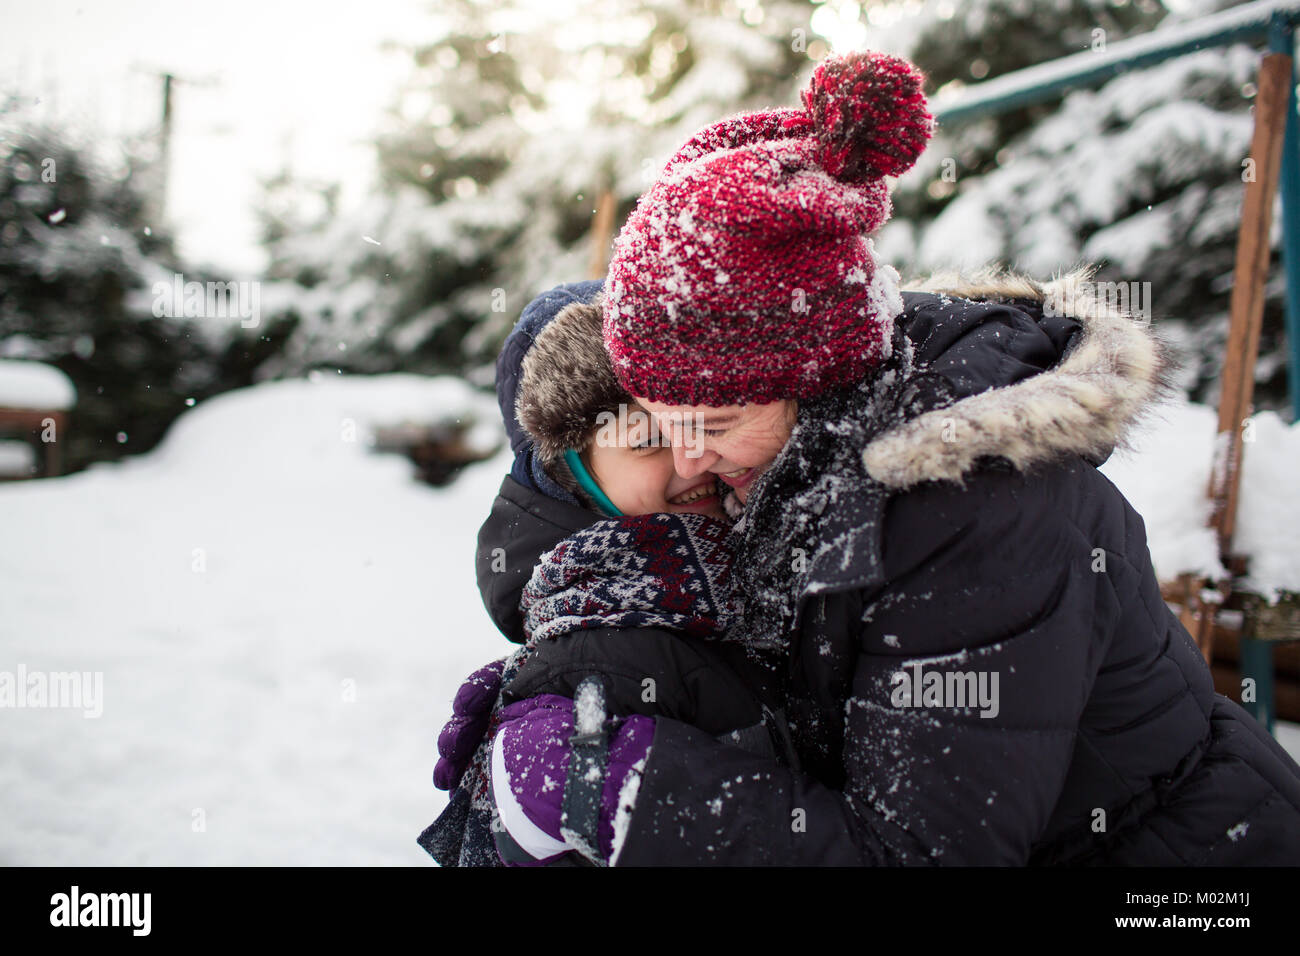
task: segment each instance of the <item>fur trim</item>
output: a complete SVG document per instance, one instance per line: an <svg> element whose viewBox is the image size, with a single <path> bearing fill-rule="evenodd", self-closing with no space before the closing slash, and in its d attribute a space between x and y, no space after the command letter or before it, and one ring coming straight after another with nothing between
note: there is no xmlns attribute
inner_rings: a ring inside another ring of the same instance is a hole
<svg viewBox="0 0 1300 956"><path fill-rule="evenodd" d="M617 411L621 403L631 406L633 399L618 383L603 343L603 295L588 303L575 302L567 306L541 330L522 362L522 372L516 403L516 415L521 425L533 440L545 463L554 462L569 448L581 451L587 447L598 424L597 417L601 411Z"/></svg>
<svg viewBox="0 0 1300 956"><path fill-rule="evenodd" d="M976 300L1025 299L1056 304L1063 313L1082 320L1084 329L1070 353L1054 368L1010 386L995 388L921 415L872 440L862 455L870 476L888 487L903 489L930 480L962 481L982 456L1004 457L1021 470L1075 453L1099 461L1124 441L1135 421L1172 391L1172 364L1167 347L1137 319L1096 298L1080 296L1079 282L1090 282L1097 267L1083 267L1042 284L1026 276L987 268L969 274L942 273L908 289Z"/></svg>

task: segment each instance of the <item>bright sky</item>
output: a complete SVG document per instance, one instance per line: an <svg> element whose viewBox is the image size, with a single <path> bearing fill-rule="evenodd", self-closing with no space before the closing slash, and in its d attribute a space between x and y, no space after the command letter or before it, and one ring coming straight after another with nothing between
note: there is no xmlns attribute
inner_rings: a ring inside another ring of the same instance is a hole
<svg viewBox="0 0 1300 956"><path fill-rule="evenodd" d="M339 3L315 3L287 0L0 0L0 89L16 90L25 97L25 115L77 126L97 139L143 132L157 125L161 112L161 71L173 72L181 81L175 88L169 216L185 258L236 275L258 271L263 261L252 213L258 196L258 177L275 173L288 159L299 174L344 183L345 194L359 192L373 165L369 137L409 67L407 59L380 51L384 39L422 40L434 28L422 0L367 0Z"/></svg>

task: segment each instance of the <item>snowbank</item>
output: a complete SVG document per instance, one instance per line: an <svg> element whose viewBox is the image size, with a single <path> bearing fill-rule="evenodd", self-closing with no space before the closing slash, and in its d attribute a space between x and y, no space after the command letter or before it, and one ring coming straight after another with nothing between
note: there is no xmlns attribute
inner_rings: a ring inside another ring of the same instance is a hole
<svg viewBox="0 0 1300 956"><path fill-rule="evenodd" d="M475 535L509 462L505 454L469 468L448 488L434 489L411 480L415 468L402 456L370 454L365 443L370 422L489 412L497 420L496 406L457 381L388 377L269 384L222 396L183 415L156 454L72 476L0 486L0 671L102 672L102 717L86 718L81 709L1 709L0 864L422 864L430 861L413 840L446 803L430 782L438 733L460 681L477 666L510 650L482 610L473 573ZM358 424L355 442L344 436L349 417Z"/></svg>
<svg viewBox="0 0 1300 956"><path fill-rule="evenodd" d="M289 380L223 393L180 417L153 455L137 460L138 467L157 468L192 481L243 479L259 483L347 483L359 476L372 476L377 465L407 473L404 459L379 460L368 454L376 427L409 423L470 422L469 442L486 453L502 441L499 412L495 399L476 391L459 379L448 377L431 378L413 375L342 376L316 371L305 380Z"/></svg>
<svg viewBox="0 0 1300 956"><path fill-rule="evenodd" d="M1214 408L1179 402L1165 406L1133 436L1131 449L1118 451L1101 469L1121 490L1145 521L1153 563L1161 579L1170 579L1183 572L1222 575L1214 533L1204 526L1210 512L1206 496L1218 420ZM1261 412L1252 417L1245 431L1241 487L1234 548L1251 558L1246 587L1274 600L1281 590L1300 591L1300 497L1294 493L1295 477L1300 471L1300 425L1287 426L1275 412Z"/></svg>
<svg viewBox="0 0 1300 956"><path fill-rule="evenodd" d="M27 477L32 474L36 466L36 457L35 452L31 445L24 441L12 440L0 440L0 476L18 476Z"/></svg>
<svg viewBox="0 0 1300 956"><path fill-rule="evenodd" d="M60 370L51 366L36 362L0 358L0 408L67 410L76 404L76 391L70 379Z"/></svg>

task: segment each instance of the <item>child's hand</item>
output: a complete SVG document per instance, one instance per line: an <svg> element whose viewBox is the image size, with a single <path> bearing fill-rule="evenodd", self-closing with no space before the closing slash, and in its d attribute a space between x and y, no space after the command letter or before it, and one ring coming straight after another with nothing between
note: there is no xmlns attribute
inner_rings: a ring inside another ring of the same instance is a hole
<svg viewBox="0 0 1300 956"><path fill-rule="evenodd" d="M614 823L621 795L631 799L630 778L640 779L654 733L654 719L642 716L605 721L602 690L593 691L586 681L577 690L580 703L555 695L543 695L511 704L502 710L500 728L493 743L491 788L501 824L496 836L499 853L507 864L528 866L549 863L574 850L603 865L614 853ZM589 827L596 846L582 845ZM577 741L585 741L578 752L574 750Z"/></svg>
<svg viewBox="0 0 1300 956"><path fill-rule="evenodd" d="M484 666L472 674L460 688L453 702L453 715L441 731L438 741L439 760L435 766L433 780L436 788L449 791L456 787L487 730L492 709L500 691L505 660L501 659Z"/></svg>

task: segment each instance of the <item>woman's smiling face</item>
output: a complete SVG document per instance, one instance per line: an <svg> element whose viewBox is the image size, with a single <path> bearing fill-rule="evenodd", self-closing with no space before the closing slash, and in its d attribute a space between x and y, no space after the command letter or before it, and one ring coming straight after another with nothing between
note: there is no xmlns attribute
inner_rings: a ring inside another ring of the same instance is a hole
<svg viewBox="0 0 1300 956"><path fill-rule="evenodd" d="M738 500L744 504L754 480L773 462L790 437L796 417L797 405L793 400L780 400L770 403L718 407L674 405L638 399L638 403L654 417L660 430L671 439L673 464L677 475L684 479L699 481L702 476L711 475L731 486Z"/></svg>

